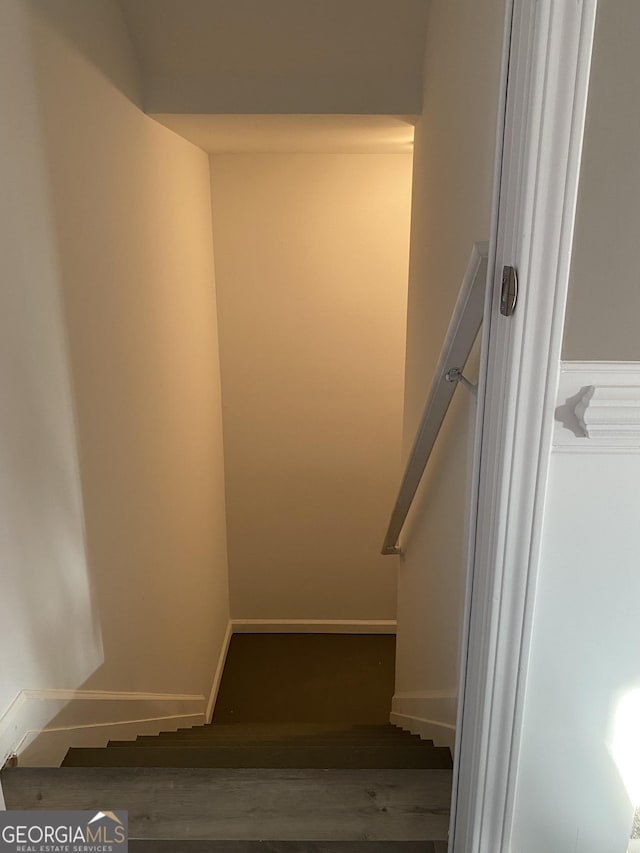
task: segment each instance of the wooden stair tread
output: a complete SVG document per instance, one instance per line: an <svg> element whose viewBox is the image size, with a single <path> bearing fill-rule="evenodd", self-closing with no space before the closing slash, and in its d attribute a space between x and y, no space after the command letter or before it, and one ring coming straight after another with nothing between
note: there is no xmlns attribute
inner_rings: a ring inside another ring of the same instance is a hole
<svg viewBox="0 0 640 853"><path fill-rule="evenodd" d="M253 743L292 742L313 744L318 743L363 743L398 744L407 743L429 743L430 741L411 734L405 737L395 736L370 736L341 737L329 735L291 735L275 733L270 736L261 737L248 735L242 736L235 736L224 733L210 732L177 732L163 732L156 735L140 735L139 737L166 739L178 739L194 741L229 743Z"/></svg>
<svg viewBox="0 0 640 853"><path fill-rule="evenodd" d="M380 747L342 746L338 748L285 746L271 747L245 747L171 746L158 746L144 746L109 748L71 748L63 763L64 767L82 766L91 767L215 767L238 768L399 768L448 769L452 766L449 748L440 747Z"/></svg>
<svg viewBox="0 0 640 853"><path fill-rule="evenodd" d="M202 725L197 727L176 729L185 733L218 734L225 736L240 737L262 737L281 736L285 734L290 736L365 737L410 737L417 736L403 730L375 729L356 729L344 728L326 729L300 728L296 726L289 726L281 725L270 728L252 728L241 726Z"/></svg>
<svg viewBox="0 0 640 853"><path fill-rule="evenodd" d="M1 775L8 809L101 809L107 801L112 809L128 809L131 838L239 840L330 840L351 841L374 840L413 841L446 840L452 775L450 770L425 770L399 769L353 770L212 769L64 768L18 768L5 770Z"/></svg>
<svg viewBox="0 0 640 853"><path fill-rule="evenodd" d="M327 725L323 723L239 723L235 724L221 723L209 723L199 726L186 726L178 728L177 731L188 732L221 732L227 734L255 735L259 736L285 733L295 735L314 735L318 734L335 735L407 735L411 733L392 725L384 726L371 726L346 724Z"/></svg>
<svg viewBox="0 0 640 853"><path fill-rule="evenodd" d="M164 732L154 735L142 735L132 741L109 741L109 747L119 748L156 746L187 747L273 747L325 747L331 749L343 747L386 747L421 748L434 745L430 740L421 740L418 736L391 726L352 726L348 728L322 725L294 724L223 725L219 727L215 724Z"/></svg>
<svg viewBox="0 0 640 853"><path fill-rule="evenodd" d="M337 737L325 735L312 735L300 736L281 734L275 734L269 737L255 737L249 736L235 737L222 733L197 731L193 733L183 732L167 732L156 735L141 735L134 741L127 741L131 743L161 743L170 742L191 743L197 746L206 744L217 745L244 745L265 746L279 744L287 744L303 746L338 746L342 745L381 746L412 746L433 745L432 741L422 740L418 736L408 735L404 737L396 736L390 737L386 736L380 737L375 736Z"/></svg>
<svg viewBox="0 0 640 853"><path fill-rule="evenodd" d="M196 853L438 853L432 841L276 841L195 841L173 840L134 840L129 842L129 853ZM441 849L446 853L446 847Z"/></svg>
<svg viewBox="0 0 640 853"><path fill-rule="evenodd" d="M395 728L377 727L366 728L362 727L322 727L302 726L298 724L281 724L269 726L227 725L213 724L194 727L186 727L175 730L183 733L210 734L232 737L253 737L260 738L264 737L283 736L309 737L313 736L342 737L414 737L409 732Z"/></svg>
<svg viewBox="0 0 640 853"><path fill-rule="evenodd" d="M181 727L180 730L191 731L195 729L251 733L268 733L281 730L292 731L303 733L311 733L322 732L326 733L337 732L341 733L346 732L355 733L359 732L376 733L385 732L402 734L405 730L391 724L359 724L348 721L332 723L313 723L292 721L288 722L258 722L220 723L216 722L205 724L195 727Z"/></svg>
<svg viewBox="0 0 640 853"><path fill-rule="evenodd" d="M206 731L197 730L192 732L185 731L167 732L161 732L156 735L140 735L135 741L149 743L155 741L161 743L165 741L180 741L197 744L204 743L235 744L242 745L246 744L263 745L278 743L292 743L309 746L351 744L390 746L396 744L429 744L434 745L432 741L422 740L416 735L352 735L314 734L305 735L288 734L284 732L274 732L273 734L260 736L247 734L234 735L226 732Z"/></svg>

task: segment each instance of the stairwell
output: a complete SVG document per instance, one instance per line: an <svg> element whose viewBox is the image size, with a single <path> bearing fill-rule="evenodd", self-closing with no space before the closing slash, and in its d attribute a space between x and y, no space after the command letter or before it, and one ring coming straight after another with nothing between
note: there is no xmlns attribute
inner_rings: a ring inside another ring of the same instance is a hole
<svg viewBox="0 0 640 853"><path fill-rule="evenodd" d="M451 752L388 724L325 722L218 722L211 724L141 737L133 741L110 741L105 748L70 748L60 768L8 768L1 773L7 809L47 809L128 810L130 849L139 853L260 853L445 853L451 785ZM227 681L234 677L225 670Z"/></svg>

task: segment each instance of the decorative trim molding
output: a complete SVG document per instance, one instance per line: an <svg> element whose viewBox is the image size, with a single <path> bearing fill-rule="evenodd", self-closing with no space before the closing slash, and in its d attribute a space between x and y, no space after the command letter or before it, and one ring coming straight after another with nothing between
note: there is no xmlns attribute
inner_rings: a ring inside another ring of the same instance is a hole
<svg viewBox="0 0 640 853"><path fill-rule="evenodd" d="M173 730L184 724L197 725L205 722L205 698L199 695L70 690L63 689L37 690L21 690L0 719L0 767L12 753L18 754L21 766L58 766L70 746L103 746L112 737L133 738L142 733L154 734L163 730Z"/></svg>
<svg viewBox="0 0 640 853"><path fill-rule="evenodd" d="M397 626L396 620L342 620L248 619L232 619L232 633L337 633L360 634L395 634Z"/></svg>
<svg viewBox="0 0 640 853"><path fill-rule="evenodd" d="M211 722L220 686L225 663L233 630L231 621L229 621L226 630L218 660L207 705L206 714L206 721Z"/></svg>
<svg viewBox="0 0 640 853"><path fill-rule="evenodd" d="M603 362L563 361L560 367L560 371L553 443L554 451L596 453L600 452L627 453L640 453L640 362Z"/></svg>
<svg viewBox="0 0 640 853"><path fill-rule="evenodd" d="M457 691L434 691L397 692L393 697L389 722L420 736L424 739L432 739L437 746L447 746L453 750L455 744L457 699Z"/></svg>
<svg viewBox="0 0 640 853"><path fill-rule="evenodd" d="M577 419L587 438L595 438L628 441L638 444L640 437L640 386L618 386L604 387L590 386L574 409Z"/></svg>

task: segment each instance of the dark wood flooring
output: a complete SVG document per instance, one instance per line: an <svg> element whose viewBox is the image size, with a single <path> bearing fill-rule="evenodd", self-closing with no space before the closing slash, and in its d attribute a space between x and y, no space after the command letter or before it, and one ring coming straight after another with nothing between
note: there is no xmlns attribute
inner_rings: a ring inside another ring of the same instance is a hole
<svg viewBox="0 0 640 853"><path fill-rule="evenodd" d="M341 842L277 841L203 841L189 842L177 841L153 841L131 840L129 844L129 853L441 853L446 853L446 844L440 842L420 841L416 842L370 841Z"/></svg>
<svg viewBox="0 0 640 853"><path fill-rule="evenodd" d="M124 809L129 813L130 838L194 841L212 840L229 841L421 841L444 840L447 834L451 780L450 770L382 769L369 770L321 769L173 769L66 767L58 768L18 768L2 773L7 808L56 810L72 808L98 811L107 803L115 810Z"/></svg>
<svg viewBox="0 0 640 853"><path fill-rule="evenodd" d="M213 719L218 724L262 722L267 723L341 723L388 724L394 685L395 661L395 635L297 634L237 634L232 637Z"/></svg>

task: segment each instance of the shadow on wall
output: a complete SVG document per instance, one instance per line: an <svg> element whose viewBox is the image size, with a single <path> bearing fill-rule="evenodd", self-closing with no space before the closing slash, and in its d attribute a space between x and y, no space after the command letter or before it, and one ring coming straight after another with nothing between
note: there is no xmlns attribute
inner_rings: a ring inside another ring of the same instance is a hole
<svg viewBox="0 0 640 853"><path fill-rule="evenodd" d="M146 117L129 98L137 80L118 4L109 0L6 1L0 4L0 30L7 43L3 54L13 74L1 82L4 105L2 168L8 168L2 211L10 221L10 247L13 312L3 315L6 381L10 383L8 469L1 487L27 491L19 508L8 492L5 501L13 504L10 528L22 542L12 543L10 593L2 604L12 613L16 651L6 664L13 677L2 680L0 714L22 689L44 691L60 700L59 690L83 689L78 701L88 709L86 691L125 694L135 692L179 702L197 696L201 715L229 620L222 450L208 155Z"/></svg>
<svg viewBox="0 0 640 853"><path fill-rule="evenodd" d="M3 747L2 715L25 685L40 687L54 685L73 687L83 682L103 661L100 620L94 599L86 549L82 498L67 339L60 298L60 270L47 170L32 69L26 18L18 2L2 3L0 31L0 52L10 72L0 80L0 111L3 117L0 139L0 243L3 267L0 327L0 522L1 575L0 622L3 626L0 650L0 753Z"/></svg>
<svg viewBox="0 0 640 853"><path fill-rule="evenodd" d="M39 16L53 30L61 37L90 65L104 76L111 86L117 90L136 106L141 108L142 98L138 70L132 47L124 29L124 19L118 2L114 0L91 0L91 6L101 6L100 14L113 20L113 31L119 31L123 36L116 44L112 38L105 38L99 28L90 25L92 19L85 14L79 14L77 0L26 0L25 4L31 14Z"/></svg>
<svg viewBox="0 0 640 853"><path fill-rule="evenodd" d="M202 725L207 721L205 715L205 697L197 695L156 694L152 693L92 691L87 681L73 690L23 690L14 706L15 713L7 715L18 724L21 739L18 747L12 750L17 753L19 765L23 767L60 766L70 746L77 747L101 747L106 745L109 739L133 740L139 735L157 735L160 731Z"/></svg>

